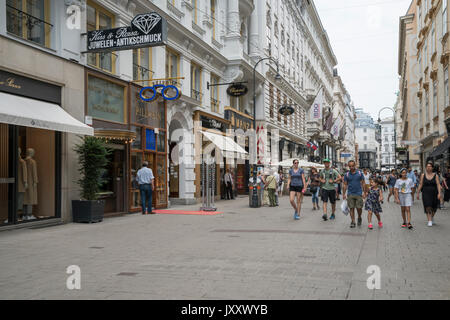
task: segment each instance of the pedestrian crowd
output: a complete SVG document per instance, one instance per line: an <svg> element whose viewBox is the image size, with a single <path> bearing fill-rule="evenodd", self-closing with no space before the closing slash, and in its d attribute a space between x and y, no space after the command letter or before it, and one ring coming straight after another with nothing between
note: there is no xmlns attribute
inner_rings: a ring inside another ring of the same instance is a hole
<svg viewBox="0 0 450 320"><path fill-rule="evenodd" d="M383 228L382 215L385 198L384 193L387 192L386 201L390 202L392 198L399 206L402 219L402 228L413 229L411 218L411 209L415 199L419 200L422 194L422 203L429 227L433 226L436 213L438 209L444 209L444 203L450 201L450 166L445 174L441 174L439 167L435 167L432 162L427 163L425 172L420 173L410 167L388 172L372 171L366 168L362 170L357 169L355 161L348 161L348 169L345 173L332 166L330 159L323 159L324 168L320 171L316 168L312 168L308 174L299 165L299 160L294 160L285 180L283 170L268 172L259 172L257 181L261 186L263 197L263 204L272 207L278 206L285 182L288 190L290 203L294 211L293 217L296 221L300 219L304 194L308 192L312 195L313 210L321 210L319 202L321 199L323 212L322 219L326 221L336 219L336 205L341 196L344 201L340 208L349 213L351 221L350 227L362 226L363 216L363 210L367 211L368 228L373 231L373 215L377 218L378 228Z"/></svg>

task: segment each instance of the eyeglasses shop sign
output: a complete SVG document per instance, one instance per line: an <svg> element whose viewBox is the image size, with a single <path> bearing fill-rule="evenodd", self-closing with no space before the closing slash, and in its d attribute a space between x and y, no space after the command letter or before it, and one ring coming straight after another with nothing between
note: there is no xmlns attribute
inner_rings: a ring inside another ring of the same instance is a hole
<svg viewBox="0 0 450 320"><path fill-rule="evenodd" d="M158 14L154 12L153 13L149 13L137 15L132 21L130 27L122 27L111 29L89 31L87 35L87 49L89 52L125 50L134 48L164 45L167 38L167 22Z"/></svg>

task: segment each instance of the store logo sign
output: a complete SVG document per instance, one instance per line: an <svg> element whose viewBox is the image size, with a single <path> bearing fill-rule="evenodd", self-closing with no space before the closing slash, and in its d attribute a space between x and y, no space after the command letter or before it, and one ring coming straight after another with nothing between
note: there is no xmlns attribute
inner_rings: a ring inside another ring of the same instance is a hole
<svg viewBox="0 0 450 320"><path fill-rule="evenodd" d="M227 90L227 94L230 96L234 97L238 97L246 95L248 92L248 87L242 84L237 83L230 86Z"/></svg>
<svg viewBox="0 0 450 320"><path fill-rule="evenodd" d="M146 87L142 88L139 94L140 98L144 101L148 102L153 101L156 99L158 94L159 94L165 99L163 100L172 101L178 99L181 95L179 90L176 86L172 85L168 85L166 86L161 84L157 84L155 85L150 87ZM150 92L150 95L147 95L148 92Z"/></svg>
<svg viewBox="0 0 450 320"><path fill-rule="evenodd" d="M158 14L154 13L149 13L151 14L142 14L137 16L133 19L132 24L133 25L141 31L146 34L149 34L153 29L162 19Z"/></svg>

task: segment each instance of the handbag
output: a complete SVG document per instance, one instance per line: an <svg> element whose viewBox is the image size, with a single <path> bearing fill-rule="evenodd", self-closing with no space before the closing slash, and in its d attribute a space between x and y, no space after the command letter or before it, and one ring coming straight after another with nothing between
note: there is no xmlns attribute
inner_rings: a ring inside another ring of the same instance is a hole
<svg viewBox="0 0 450 320"><path fill-rule="evenodd" d="M310 192L314 194L317 192L318 187L316 186L310 186Z"/></svg>

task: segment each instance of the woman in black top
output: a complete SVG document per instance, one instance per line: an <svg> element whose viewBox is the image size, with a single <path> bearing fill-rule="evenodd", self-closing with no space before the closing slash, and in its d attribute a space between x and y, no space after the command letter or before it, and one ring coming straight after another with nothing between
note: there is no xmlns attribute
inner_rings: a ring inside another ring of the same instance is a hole
<svg viewBox="0 0 450 320"><path fill-rule="evenodd" d="M417 194L417 198L419 201L419 194L422 190L422 197L425 214L427 214L428 221L428 225L430 228L433 224L435 214L440 203L441 195L441 188L439 178L436 173L433 173L433 163L429 162L427 164L425 173L421 176L419 188Z"/></svg>

